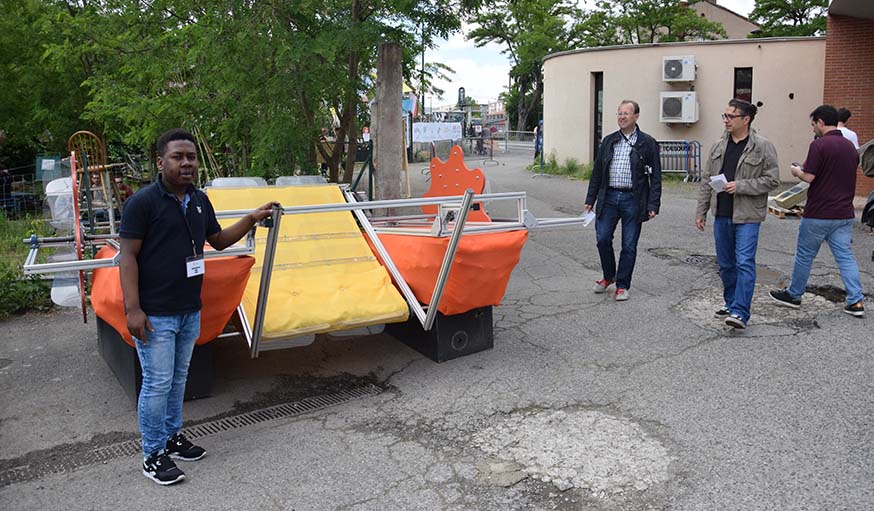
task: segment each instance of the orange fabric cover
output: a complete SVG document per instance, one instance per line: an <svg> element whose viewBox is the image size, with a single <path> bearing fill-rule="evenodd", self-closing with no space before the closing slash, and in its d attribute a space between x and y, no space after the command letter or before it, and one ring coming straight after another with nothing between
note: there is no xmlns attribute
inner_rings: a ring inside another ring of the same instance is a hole
<svg viewBox="0 0 874 511"><path fill-rule="evenodd" d="M201 295L203 306L201 313L201 334L195 344L205 344L220 335L238 305L239 305L255 259L249 256L232 256L205 259L205 271ZM127 327L118 267L94 269L91 296L91 301L95 314L112 326L131 347L135 345ZM97 253L97 259L114 257L116 250L106 245Z"/></svg>
<svg viewBox="0 0 874 511"><path fill-rule="evenodd" d="M462 196L467 188L473 189L475 194L482 194L485 186L485 177L481 169L477 168L471 170L465 165L463 150L457 145L452 147L449 158L445 162L436 157L431 159L430 170L430 187L423 197ZM475 222L491 222L481 203L473 203L479 205L479 209L471 209L466 221ZM422 213L436 215L438 210L438 205L427 205L422 207Z"/></svg>
<svg viewBox="0 0 874 511"><path fill-rule="evenodd" d="M520 259L520 254L528 235L527 230L505 232L469 234L462 237L437 311L447 315L458 314L480 307L500 304L504 294L513 269ZM391 234L379 234L380 239L418 300L424 304L429 304L449 240L448 236L440 238Z"/></svg>

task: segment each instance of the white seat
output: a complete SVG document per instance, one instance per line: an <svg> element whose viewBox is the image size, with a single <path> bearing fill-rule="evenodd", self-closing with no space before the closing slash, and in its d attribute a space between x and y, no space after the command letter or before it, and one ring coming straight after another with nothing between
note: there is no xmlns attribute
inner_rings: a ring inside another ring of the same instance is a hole
<svg viewBox="0 0 874 511"><path fill-rule="evenodd" d="M327 182L324 177L317 175L302 175L298 176L281 176L276 179L276 186L318 185L327 184Z"/></svg>
<svg viewBox="0 0 874 511"><path fill-rule="evenodd" d="M210 185L214 187L256 187L267 186L266 180L260 177L252 176L242 176L238 177L220 177L213 179Z"/></svg>

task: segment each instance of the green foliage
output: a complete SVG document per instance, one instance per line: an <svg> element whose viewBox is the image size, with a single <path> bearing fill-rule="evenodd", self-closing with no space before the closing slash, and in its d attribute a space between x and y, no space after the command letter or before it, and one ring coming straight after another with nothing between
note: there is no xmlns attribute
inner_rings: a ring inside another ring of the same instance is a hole
<svg viewBox="0 0 874 511"><path fill-rule="evenodd" d="M202 142L202 165L215 174L273 175L308 166L314 161L314 145L322 126L329 126L334 114L340 118L340 136L354 141L368 115L367 102L374 85L374 69L379 43L394 41L407 50L404 55L405 75L411 76L417 47L431 47L435 39L459 30L463 11L479 6L480 0L417 1L413 0L299 0L291 2L235 0L200 1L196 0L108 0L63 3L55 0L0 0L4 14L0 21L0 87L22 93L0 103L0 126L13 140L60 151L73 131L84 128L103 135L110 147L125 147L146 155L160 132L178 125L193 130ZM436 64L431 69L436 75L448 69ZM332 163L332 174L336 174L339 152Z"/></svg>
<svg viewBox="0 0 874 511"><path fill-rule="evenodd" d="M826 23L829 0L755 0L754 7L749 16L750 20L760 25L761 30L753 37L804 36L824 35L826 31Z"/></svg>
<svg viewBox="0 0 874 511"><path fill-rule="evenodd" d="M560 163L557 160L554 154L550 154L548 158L543 162L542 173L553 175L566 176L575 179L587 180L591 178L594 163L582 164L577 160L573 158L567 159ZM529 170L533 172L541 172L541 167L539 159L529 166Z"/></svg>
<svg viewBox="0 0 874 511"><path fill-rule="evenodd" d="M504 96L507 112L516 118L514 125L516 130L532 130L542 110L543 83L541 71L543 58L552 53L579 48L613 45L707 39L713 39L726 36L722 25L702 18L692 9L674 0L597 0L594 10L584 11L578 7L579 2L566 0L497 0L491 3L488 10L478 12L469 19L474 27L467 35L478 47L492 42L501 46L511 62L511 90Z"/></svg>
<svg viewBox="0 0 874 511"><path fill-rule="evenodd" d="M467 35L479 48L490 43L500 44L511 62L510 76L512 84L508 111L516 114L515 129L522 130L530 125L528 119L540 107L543 91L543 84L541 71L542 60L547 54L572 48L579 44L575 27L583 13L574 2L563 0L531 0L524 2L512 0L495 0L488 9L476 13L470 20L476 26Z"/></svg>
<svg viewBox="0 0 874 511"><path fill-rule="evenodd" d="M675 0L625 0L614 2L599 0L595 11L604 21L612 20L617 29L615 41L620 44L644 44L656 42L671 42L704 39L715 39L727 35L720 23L710 21L698 15L694 9ZM596 26L602 26L600 21Z"/></svg>
<svg viewBox="0 0 874 511"><path fill-rule="evenodd" d="M20 271L28 251L28 246L22 242L32 234L43 236L49 232L44 222L40 220L27 219L17 220L8 220L4 215L0 214L0 272L0 321L12 315L25 312L29 310L48 310L52 305L50 297L51 281L45 281L35 277L24 277Z"/></svg>

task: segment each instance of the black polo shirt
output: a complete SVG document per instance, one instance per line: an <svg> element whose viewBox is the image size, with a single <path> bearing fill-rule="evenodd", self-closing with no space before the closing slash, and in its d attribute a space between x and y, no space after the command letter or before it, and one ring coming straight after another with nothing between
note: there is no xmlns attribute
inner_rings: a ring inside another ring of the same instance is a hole
<svg viewBox="0 0 874 511"><path fill-rule="evenodd" d="M735 180L737 167L740 158L749 140L749 136L735 143L729 135L723 158L723 163L721 173L725 175L726 180L730 182ZM716 216L727 217L731 218L733 215L733 195L726 192L721 192L717 194L717 201Z"/></svg>
<svg viewBox="0 0 874 511"><path fill-rule="evenodd" d="M139 268L139 291L141 308L148 315L174 315L198 311L202 307L200 296L203 276L187 278L186 259L195 253L202 254L206 237L221 231L213 207L205 194L191 186L187 192L190 198L185 215L177 198L164 187L160 175L156 181L136 193L125 202L119 234L121 238L138 239L143 241L137 260Z"/></svg>

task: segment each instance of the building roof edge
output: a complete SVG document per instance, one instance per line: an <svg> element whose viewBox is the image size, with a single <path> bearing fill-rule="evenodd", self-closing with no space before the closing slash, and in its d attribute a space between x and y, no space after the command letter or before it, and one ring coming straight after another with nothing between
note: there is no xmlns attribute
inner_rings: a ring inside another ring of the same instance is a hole
<svg viewBox="0 0 874 511"><path fill-rule="evenodd" d="M625 45L617 45L569 50L554 53L546 55L543 59L543 63L553 58L581 53L630 49L635 49L657 47L679 47L729 44L768 43L825 40L825 36L799 36L797 37L778 37L756 38L695 41Z"/></svg>

